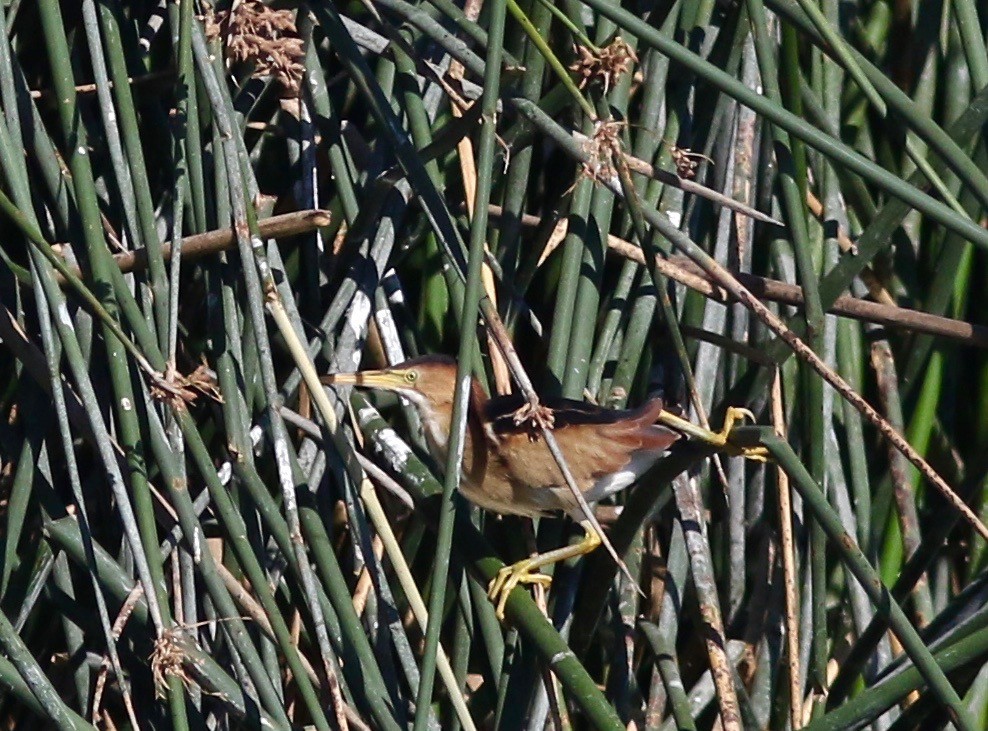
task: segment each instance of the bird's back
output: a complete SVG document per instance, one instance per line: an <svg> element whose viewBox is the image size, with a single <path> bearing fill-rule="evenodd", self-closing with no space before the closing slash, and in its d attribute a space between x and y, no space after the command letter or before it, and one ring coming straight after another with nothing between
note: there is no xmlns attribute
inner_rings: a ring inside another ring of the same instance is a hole
<svg viewBox="0 0 988 731"><path fill-rule="evenodd" d="M578 401L559 399L542 403L553 411L553 433L579 488L591 503L628 486L666 451L679 437L678 433L654 423L663 407L661 399L653 399L637 409L618 411ZM484 507L504 513L533 515L562 510L578 518L583 516L545 442L529 424L517 424L515 416L526 401L518 395L492 398L485 406L484 420L490 445L490 456L483 485L463 485L466 496Z"/></svg>

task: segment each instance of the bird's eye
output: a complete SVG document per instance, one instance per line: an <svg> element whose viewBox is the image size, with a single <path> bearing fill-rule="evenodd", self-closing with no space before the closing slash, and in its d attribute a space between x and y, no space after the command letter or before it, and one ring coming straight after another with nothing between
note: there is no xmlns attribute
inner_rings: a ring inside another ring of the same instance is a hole
<svg viewBox="0 0 988 731"><path fill-rule="evenodd" d="M410 384L414 384L417 379L418 375L417 371L412 370L408 371L404 374L404 379L406 383Z"/></svg>

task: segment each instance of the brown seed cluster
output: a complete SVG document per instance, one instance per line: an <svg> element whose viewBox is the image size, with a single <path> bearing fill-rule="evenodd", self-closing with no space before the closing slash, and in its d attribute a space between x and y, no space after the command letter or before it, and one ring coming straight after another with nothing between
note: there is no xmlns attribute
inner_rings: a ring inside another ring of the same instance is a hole
<svg viewBox="0 0 988 731"><path fill-rule="evenodd" d="M692 150L671 146L671 156L672 160L676 166L677 174L680 178L691 180L696 177L696 172L701 160L704 160L713 163L711 159L701 153L692 152Z"/></svg>
<svg viewBox="0 0 988 731"><path fill-rule="evenodd" d="M589 158L583 163L583 173L592 180L603 183L607 182L617 174L617 161L622 153L620 137L621 129L626 125L624 121L611 120L596 123L593 135L583 144Z"/></svg>
<svg viewBox="0 0 988 731"><path fill-rule="evenodd" d="M154 650L150 658L150 662L154 681L156 697L160 699L166 696L169 677L178 677L186 687L191 687L192 681L185 671L183 664L185 653L181 646L180 635L182 628L174 628L165 631L163 635L154 642Z"/></svg>
<svg viewBox="0 0 988 731"><path fill-rule="evenodd" d="M576 46L577 60L568 68L580 77L579 88L582 89L593 80L600 80L606 94L620 75L628 71L638 59L633 49L619 36L613 39L608 45L602 48L592 49L582 46Z"/></svg>
<svg viewBox="0 0 988 731"><path fill-rule="evenodd" d="M234 63L248 63L254 65L253 76L257 78L274 76L289 95L297 95L304 70L302 60L304 56L303 41L298 36L295 24L295 12L289 9L277 10L270 8L258 0L248 0L238 5L234 10L211 13L204 18L207 38L224 38L228 62Z"/></svg>
<svg viewBox="0 0 988 731"><path fill-rule="evenodd" d="M189 376L184 376L172 367L168 368L151 386L150 393L152 399L169 403L173 408L183 408L195 402L199 395L203 395L219 403L223 401L215 380L205 365L199 365Z"/></svg>

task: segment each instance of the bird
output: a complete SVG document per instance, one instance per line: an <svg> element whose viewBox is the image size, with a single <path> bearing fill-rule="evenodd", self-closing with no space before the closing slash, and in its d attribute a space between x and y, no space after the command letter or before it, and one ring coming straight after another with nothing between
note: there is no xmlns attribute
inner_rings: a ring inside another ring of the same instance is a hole
<svg viewBox="0 0 988 731"><path fill-rule="evenodd" d="M761 460L759 451L730 446L727 436L736 420L754 417L745 409L729 408L722 432L707 431L666 410L663 398L651 398L635 409L617 410L570 399L542 400L536 409L521 395L487 397L477 380L471 377L465 441L458 489L467 500L484 509L503 515L539 517L562 511L582 526L586 534L580 542L542 553L503 568L488 586L488 596L495 605L496 616L503 622L507 598L518 584L538 584L548 588L552 578L540 572L550 565L592 552L602 541L566 482L559 467L540 435L540 423L550 427L585 502L593 504L630 486L687 434L723 449ZM448 356L430 355L409 360L385 369L323 375L320 381L331 386L353 386L395 392L409 401L417 411L429 449L439 462L445 464L451 426L458 361Z"/></svg>

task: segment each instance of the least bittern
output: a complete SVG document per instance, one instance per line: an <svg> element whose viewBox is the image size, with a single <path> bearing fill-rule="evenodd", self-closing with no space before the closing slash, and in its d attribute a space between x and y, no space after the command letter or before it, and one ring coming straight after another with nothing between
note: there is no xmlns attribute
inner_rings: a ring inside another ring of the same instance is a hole
<svg viewBox="0 0 988 731"><path fill-rule="evenodd" d="M472 380L465 445L459 489L465 497L478 506L497 513L535 517L561 510L583 526L586 536L578 543L537 555L502 569L488 587L488 595L496 606L496 615L502 620L508 595L518 583L549 585L551 578L538 572L549 565L591 552L602 542L584 514L550 452L523 414L527 402L517 396L486 397L478 382ZM594 503L629 486L686 434L723 448L728 448L727 436L735 419L751 415L743 409L729 409L724 429L718 433L703 429L664 410L663 401L656 397L634 410L614 410L563 398L543 404L544 413L577 485L588 503ZM438 459L445 460L452 416L457 362L445 356L428 356L408 361L388 369L325 376L323 382L332 385L351 385L395 392L408 399L418 411L429 447ZM737 451L758 458L760 454Z"/></svg>

